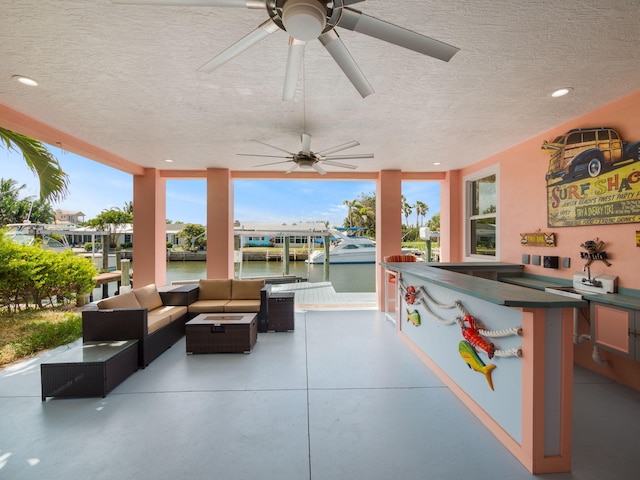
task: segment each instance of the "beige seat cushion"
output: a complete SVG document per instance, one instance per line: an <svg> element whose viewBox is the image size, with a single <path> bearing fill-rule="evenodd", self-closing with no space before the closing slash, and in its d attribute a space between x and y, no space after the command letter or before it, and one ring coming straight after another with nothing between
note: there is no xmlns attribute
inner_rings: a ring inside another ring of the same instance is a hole
<svg viewBox="0 0 640 480"><path fill-rule="evenodd" d="M162 306L162 307L155 309L148 314L153 315L169 315L171 323L176 320L187 314L187 306Z"/></svg>
<svg viewBox="0 0 640 480"><path fill-rule="evenodd" d="M193 313L197 314L204 313L220 313L224 312L224 307L228 302L228 300L199 300L187 306L189 313Z"/></svg>
<svg viewBox="0 0 640 480"><path fill-rule="evenodd" d="M160 295L155 284L151 284L146 286L134 289L133 292L142 308L146 308L150 311L163 306L162 300Z"/></svg>
<svg viewBox="0 0 640 480"><path fill-rule="evenodd" d="M171 322L171 314L164 312L158 312L159 313L153 314L153 312L149 313L148 318L147 324L148 328L148 333L150 334L163 327L167 325Z"/></svg>
<svg viewBox="0 0 640 480"><path fill-rule="evenodd" d="M260 311L260 300L232 300L224 306L224 312L231 312L235 313L242 312L244 313L249 312L256 312L256 313Z"/></svg>
<svg viewBox="0 0 640 480"><path fill-rule="evenodd" d="M127 308L142 308L136 296L133 291L129 291L107 299L102 300L97 303L98 308L102 310L106 309Z"/></svg>
<svg viewBox="0 0 640 480"><path fill-rule="evenodd" d="M260 300L260 291L265 285L265 280L233 280L231 287L231 296L227 298L234 300Z"/></svg>
<svg viewBox="0 0 640 480"><path fill-rule="evenodd" d="M201 279L199 282L199 300L229 300L231 297L231 279Z"/></svg>

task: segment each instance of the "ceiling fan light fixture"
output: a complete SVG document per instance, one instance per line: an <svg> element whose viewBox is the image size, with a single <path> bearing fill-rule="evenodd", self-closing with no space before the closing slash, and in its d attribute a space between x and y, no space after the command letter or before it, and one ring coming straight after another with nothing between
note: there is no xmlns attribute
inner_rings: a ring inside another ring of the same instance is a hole
<svg viewBox="0 0 640 480"><path fill-rule="evenodd" d="M297 163L300 168L303 168L308 169L312 168L315 162L312 160L308 160L304 159L306 160L298 160Z"/></svg>
<svg viewBox="0 0 640 480"><path fill-rule="evenodd" d="M326 9L321 3L316 0L290 0L285 3L282 13L282 22L286 29L287 33L298 40L305 41L309 41L318 38L323 31L326 25Z"/></svg>

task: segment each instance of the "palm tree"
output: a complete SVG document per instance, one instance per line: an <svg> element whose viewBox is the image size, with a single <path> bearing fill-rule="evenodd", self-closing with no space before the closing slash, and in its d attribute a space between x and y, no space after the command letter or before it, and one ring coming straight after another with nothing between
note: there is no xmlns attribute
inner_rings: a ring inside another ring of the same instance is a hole
<svg viewBox="0 0 640 480"><path fill-rule="evenodd" d="M424 218L429 209L429 207L423 202L418 200L415 204L415 208L417 219L416 227L417 229L421 226L420 218Z"/></svg>
<svg viewBox="0 0 640 480"><path fill-rule="evenodd" d="M63 172L58 161L47 149L44 144L36 140L15 132L0 127L0 144L4 144L7 150L20 151L22 154L27 165L38 177L40 184L40 200L53 202L63 200L68 193L68 178L67 174Z"/></svg>
<svg viewBox="0 0 640 480"><path fill-rule="evenodd" d="M0 178L0 226L12 223L21 223L26 221L30 221L36 223L49 223L54 220L55 214L49 203L36 200L31 196L23 198L19 198L20 193L27 185L19 185L15 180Z"/></svg>
<svg viewBox="0 0 640 480"><path fill-rule="evenodd" d="M354 219L353 214L357 214L360 206L357 199L352 201L346 200L343 201L343 204L347 206L347 213L348 227L353 227Z"/></svg>
<svg viewBox="0 0 640 480"><path fill-rule="evenodd" d="M409 227L409 222L408 218L412 212L412 207L408 202L405 196L403 195L401 196L402 206L402 211L405 218L405 223L407 230Z"/></svg>
<svg viewBox="0 0 640 480"><path fill-rule="evenodd" d="M133 215L133 202L131 201L125 201L124 207L123 207L122 211L129 214ZM171 223L171 222L167 220L167 223Z"/></svg>

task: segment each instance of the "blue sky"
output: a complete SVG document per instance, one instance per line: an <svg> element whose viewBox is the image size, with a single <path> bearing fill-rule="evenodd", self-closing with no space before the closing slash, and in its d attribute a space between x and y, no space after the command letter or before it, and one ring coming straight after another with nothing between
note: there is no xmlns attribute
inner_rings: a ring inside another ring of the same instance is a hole
<svg viewBox="0 0 640 480"><path fill-rule="evenodd" d="M260 221L264 222L329 221L331 225L341 226L346 216L345 200L353 200L363 193L375 193L375 183L370 181L237 180L234 185L235 202L234 207L234 218L242 222ZM53 205L54 209L81 211L86 214L86 219L93 218L103 210L112 207L122 207L133 198L133 176L54 147L49 148L70 178L69 194L64 201ZM167 217L173 221L205 224L206 214L206 182L202 180L167 180ZM37 196L39 189L37 179L26 166L20 154L8 151L0 145L0 178L17 180L19 185L27 185L19 197ZM404 182L403 193L411 205L419 200L429 205L428 219L440 210L439 184L435 182ZM415 223L415 215L411 215L409 223Z"/></svg>

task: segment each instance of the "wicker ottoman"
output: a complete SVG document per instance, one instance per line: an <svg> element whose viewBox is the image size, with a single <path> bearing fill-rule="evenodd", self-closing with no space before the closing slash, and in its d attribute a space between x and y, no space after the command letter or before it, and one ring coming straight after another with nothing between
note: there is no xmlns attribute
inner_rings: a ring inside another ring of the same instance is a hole
<svg viewBox="0 0 640 480"><path fill-rule="evenodd" d="M185 324L186 344L186 350L187 354L212 353L250 353L257 340L257 313L246 314L238 313L205 313L197 316Z"/></svg>

